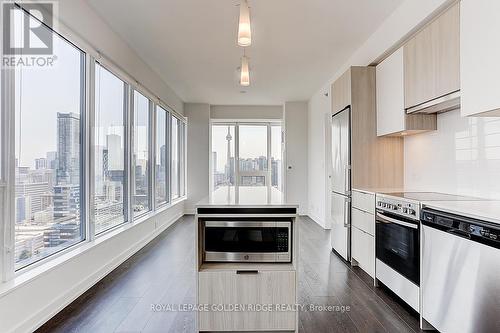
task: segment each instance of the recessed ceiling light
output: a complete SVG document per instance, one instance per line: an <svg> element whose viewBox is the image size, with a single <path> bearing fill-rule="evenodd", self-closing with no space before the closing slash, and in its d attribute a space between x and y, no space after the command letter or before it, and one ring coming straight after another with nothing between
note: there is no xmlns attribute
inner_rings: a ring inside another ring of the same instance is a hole
<svg viewBox="0 0 500 333"><path fill-rule="evenodd" d="M238 30L238 38L237 42L239 46L244 46L242 47L250 46L252 41L251 40L251 34L250 13L248 4L246 0L245 0L240 3L240 10Z"/></svg>

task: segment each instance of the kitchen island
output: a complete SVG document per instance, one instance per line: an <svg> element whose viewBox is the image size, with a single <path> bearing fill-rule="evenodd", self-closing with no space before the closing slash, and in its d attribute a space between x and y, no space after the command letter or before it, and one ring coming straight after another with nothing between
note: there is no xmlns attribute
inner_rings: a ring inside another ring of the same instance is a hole
<svg viewBox="0 0 500 333"><path fill-rule="evenodd" d="M272 193L266 188L241 187L235 191L233 186L219 189L196 205L195 269L197 273L197 328L199 332L212 331L285 331L296 332L298 328L297 293L298 236L297 219L297 205L284 202L279 193Z"/></svg>

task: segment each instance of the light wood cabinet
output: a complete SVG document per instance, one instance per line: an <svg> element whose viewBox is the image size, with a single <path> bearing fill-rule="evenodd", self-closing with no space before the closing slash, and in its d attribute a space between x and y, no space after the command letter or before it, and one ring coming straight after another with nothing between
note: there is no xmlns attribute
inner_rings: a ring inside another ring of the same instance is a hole
<svg viewBox="0 0 500 333"><path fill-rule="evenodd" d="M500 116L500 45L499 41L500 21L499 17L500 9L500 1L482 0L461 0L461 18L460 51L461 73L461 115L466 116L478 115L485 116Z"/></svg>
<svg viewBox="0 0 500 333"><path fill-rule="evenodd" d="M460 21L459 4L456 3L430 23L419 32L404 45L404 75L405 107L407 109L454 92L460 90Z"/></svg>
<svg viewBox="0 0 500 333"><path fill-rule="evenodd" d="M342 110L347 106L351 105L351 71L347 70L344 74L335 81L332 86L332 112L335 113Z"/></svg>
<svg viewBox="0 0 500 333"><path fill-rule="evenodd" d="M227 271L210 271L200 272L198 278L198 304L208 304L209 310L198 312L199 326L199 331L242 331L275 330L296 330L296 311L222 311L216 306L227 305L265 305L269 304L278 305L288 305L293 306L296 302L296 271L266 271L250 272L229 270Z"/></svg>
<svg viewBox="0 0 500 333"><path fill-rule="evenodd" d="M332 86L332 115L350 105L351 119L351 183L353 188L401 187L403 183L403 139L398 137L377 137L376 114L376 95L375 66L353 66L335 81Z"/></svg>
<svg viewBox="0 0 500 333"><path fill-rule="evenodd" d="M388 57L376 66L376 86L377 108L377 136L414 134L437 129L437 116L434 114L418 114L410 115L406 114L405 106L404 87L404 65L403 48L401 47Z"/></svg>
<svg viewBox="0 0 500 333"><path fill-rule="evenodd" d="M375 240L373 236L353 226L352 229L352 257L356 264L372 277L374 278L375 268Z"/></svg>

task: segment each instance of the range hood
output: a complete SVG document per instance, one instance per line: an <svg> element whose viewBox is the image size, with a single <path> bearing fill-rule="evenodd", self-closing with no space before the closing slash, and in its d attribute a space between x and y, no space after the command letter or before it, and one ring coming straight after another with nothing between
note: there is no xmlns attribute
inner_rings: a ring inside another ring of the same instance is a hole
<svg viewBox="0 0 500 333"><path fill-rule="evenodd" d="M424 114L441 113L453 110L460 108L460 90L458 90L448 94L406 109L406 114L415 114L420 113Z"/></svg>

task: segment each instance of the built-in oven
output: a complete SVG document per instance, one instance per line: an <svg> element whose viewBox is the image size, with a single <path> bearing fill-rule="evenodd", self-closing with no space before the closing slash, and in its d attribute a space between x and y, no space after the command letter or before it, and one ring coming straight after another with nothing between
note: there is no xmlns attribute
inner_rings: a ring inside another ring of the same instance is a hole
<svg viewBox="0 0 500 333"><path fill-rule="evenodd" d="M420 282L420 242L419 221L385 211L377 209L376 214L376 258L383 263L416 285L419 286Z"/></svg>
<svg viewBox="0 0 500 333"><path fill-rule="evenodd" d="M291 248L292 232L292 222L289 220L267 221L249 220L208 220L203 222L202 232L203 252L203 261L208 262L291 262L292 258Z"/></svg>

